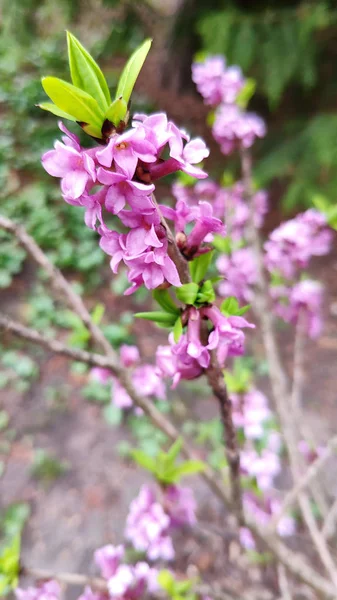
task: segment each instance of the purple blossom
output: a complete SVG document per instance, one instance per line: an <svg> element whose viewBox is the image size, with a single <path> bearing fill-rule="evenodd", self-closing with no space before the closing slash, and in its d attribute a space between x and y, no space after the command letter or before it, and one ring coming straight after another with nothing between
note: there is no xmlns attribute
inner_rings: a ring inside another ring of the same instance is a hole
<svg viewBox="0 0 337 600"><path fill-rule="evenodd" d="M212 56L201 62L192 63L192 78L196 85L199 92L203 97L207 105L216 106L222 102L231 103L235 102L237 96L245 84L245 80L242 75L240 68L235 66L226 68L226 63L222 56Z"/></svg>
<svg viewBox="0 0 337 600"><path fill-rule="evenodd" d="M47 151L42 157L42 165L49 174L55 177L61 178L61 187L64 197L69 200L75 200L79 198L87 188L88 184L92 186L96 180L95 163L92 157L93 152L89 150L84 152L79 145L79 139L75 135L70 133L60 121L59 127L67 135L63 137L63 143L56 141L54 145L54 150Z"/></svg>
<svg viewBox="0 0 337 600"><path fill-rule="evenodd" d="M283 223L270 234L269 239L264 246L266 254L265 257L265 263L267 268L270 272L277 271L281 273L285 278L292 279L296 274L297 270L307 267L312 256L321 256L325 255L330 251L332 239L332 232L328 229L326 220L324 216L314 209L310 209L294 218Z"/></svg>
<svg viewBox="0 0 337 600"><path fill-rule="evenodd" d="M220 295L224 297L233 296L237 297L239 301L247 302L251 302L253 295L253 287L256 283L257 279L257 272L256 263L251 249L247 247L233 251L231 255L221 254L218 258L216 264L219 273L224 276L224 280L219 284L218 289Z"/></svg>
<svg viewBox="0 0 337 600"><path fill-rule="evenodd" d="M136 550L146 552L147 556L150 560L158 560L156 559L171 560L174 558L174 551L171 539L168 534L168 530L170 525L170 518L164 511L162 506L156 500L153 492L149 486L143 485L138 496L131 502L130 509L127 519L126 524L125 536L132 544Z"/></svg>
<svg viewBox="0 0 337 600"><path fill-rule="evenodd" d="M272 488L275 477L281 472L281 464L279 456L274 452L265 447L260 454L253 448L241 450L241 468L243 473L250 477L255 477L259 488L264 491Z"/></svg>
<svg viewBox="0 0 337 600"><path fill-rule="evenodd" d="M96 563L100 569L102 577L108 579L114 575L122 560L124 556L124 548L122 545L116 546L111 545L107 545L97 550L96 549L94 557Z"/></svg>
<svg viewBox="0 0 337 600"><path fill-rule="evenodd" d="M233 406L233 419L234 423L237 428L242 428L246 439L259 439L263 437L264 433L264 423L270 418L271 414L266 396L260 391L256 389L252 389L241 395L235 394L231 394L231 398Z"/></svg>
<svg viewBox="0 0 337 600"><path fill-rule="evenodd" d="M178 343L176 344L173 339L173 335L170 333L169 338L170 346L158 346L156 353L156 362L158 373L163 377L169 377L173 379L172 388L174 389L178 384L181 379L190 380L194 379L200 376L203 370L198 361L190 356L187 352L188 343L186 335L182 335Z"/></svg>
<svg viewBox="0 0 337 600"><path fill-rule="evenodd" d="M255 541L250 529L249 529L245 527L241 527L239 531L239 535L240 545L247 550L251 550L255 549L256 546Z"/></svg>
<svg viewBox="0 0 337 600"><path fill-rule="evenodd" d="M319 282L309 279L298 281L291 289L286 286L272 286L270 292L274 302L274 309L277 315L287 322L295 325L299 323L303 333L314 339L320 335L322 328L322 316L323 286Z"/></svg>
<svg viewBox="0 0 337 600"><path fill-rule="evenodd" d="M78 599L79 600L106 600L106 594L95 592L88 586L86 586L83 592Z"/></svg>
<svg viewBox="0 0 337 600"><path fill-rule="evenodd" d="M264 121L255 114L242 111L238 106L229 104L222 104L217 110L215 114L215 119L212 130L213 136L220 146L221 151L226 155L241 147L246 148L251 147L257 138L263 138L266 133L266 127Z"/></svg>
<svg viewBox="0 0 337 600"><path fill-rule="evenodd" d="M270 496L263 499L259 500L250 493L245 493L243 497L244 507L247 512L254 516L256 522L262 526L267 527L271 520L278 512L281 506L281 502L276 498ZM277 529L280 536L284 537L288 537L294 534L296 529L296 522L294 518L289 515L284 515L279 521Z"/></svg>
<svg viewBox="0 0 337 600"><path fill-rule="evenodd" d="M175 485L165 487L163 500L165 511L170 516L170 526L194 525L196 522L196 502L191 488L183 487Z"/></svg>
<svg viewBox="0 0 337 600"><path fill-rule="evenodd" d="M165 280L173 285L177 286L181 285L178 273L175 265L167 253L168 242L164 228L160 225L156 227L152 225L150 229L145 229L141 227L137 227L133 229L127 234L118 234L115 232L105 232L100 241L100 245L104 251L112 256L110 264L113 272L117 272L119 263L123 260L129 269L128 278L132 285L125 293L129 294L139 287L142 283L149 289L153 289L162 284Z"/></svg>
<svg viewBox="0 0 337 600"><path fill-rule="evenodd" d="M211 322L214 328L211 332L208 338L208 349L212 350L216 349L220 366L224 365L227 356L239 356L243 354L244 350L244 343L245 337L242 328L255 328L255 325L250 323L241 316L235 316L225 317L216 306L201 308L203 316L206 316Z"/></svg>
<svg viewBox="0 0 337 600"><path fill-rule="evenodd" d="M225 235L225 228L221 220L213 216L213 209L210 203L203 201L199 201L199 213L198 218L194 227L190 234L187 237L186 246L188 252L193 249L198 249L201 244L210 233L216 233L221 235Z"/></svg>
<svg viewBox="0 0 337 600"><path fill-rule="evenodd" d="M138 347L124 344L122 344L119 351L120 355L120 359L124 367L130 367L134 366L139 362L140 358Z"/></svg>
<svg viewBox="0 0 337 600"><path fill-rule="evenodd" d="M139 352L136 346L121 345L120 356L123 366L133 369L131 373L131 381L136 389L141 389L144 396L152 396L164 400L166 397L166 390L164 384L156 366L150 364L136 365L139 361ZM116 406L122 409L127 409L133 406L132 400L128 393L118 380L108 369L102 368L93 368L91 371L91 377L105 385L109 384L112 385L111 394L112 403Z"/></svg>
<svg viewBox="0 0 337 600"><path fill-rule="evenodd" d="M36 587L30 587L26 589L18 588L15 591L15 593L17 600L60 600L61 590L60 585L54 580L49 580Z"/></svg>
<svg viewBox="0 0 337 600"><path fill-rule="evenodd" d="M157 583L157 570L152 568L146 562L139 562L135 565L120 565L117 569L116 573L109 579L108 586L110 597L118 599L137 600L147 594L156 591L159 587Z"/></svg>

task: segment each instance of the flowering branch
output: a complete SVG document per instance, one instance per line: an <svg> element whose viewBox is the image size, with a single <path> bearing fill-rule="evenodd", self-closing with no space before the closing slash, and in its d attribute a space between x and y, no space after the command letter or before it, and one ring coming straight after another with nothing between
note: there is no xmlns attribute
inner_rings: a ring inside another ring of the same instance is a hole
<svg viewBox="0 0 337 600"><path fill-rule="evenodd" d="M277 410L280 420L289 457L292 474L295 481L300 476L301 468L298 456L297 442L292 420L291 397L285 373L278 350L274 329L272 312L269 305L269 299L268 288L264 273L262 252L258 229L254 225L251 217L250 230L250 236L257 268L257 278L256 295L254 299L253 306L260 321L262 333L269 369L271 385ZM319 556L327 571L337 591L337 570L329 549L324 538L321 534L312 513L309 499L302 489L297 495L301 512ZM247 150L241 150L241 156L242 172L246 198L250 206L252 195L252 171L251 156Z"/></svg>

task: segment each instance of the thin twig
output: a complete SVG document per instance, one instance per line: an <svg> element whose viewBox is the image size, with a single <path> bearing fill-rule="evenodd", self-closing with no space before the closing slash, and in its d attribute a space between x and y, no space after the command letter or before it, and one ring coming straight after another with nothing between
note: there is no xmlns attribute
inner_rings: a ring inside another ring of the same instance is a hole
<svg viewBox="0 0 337 600"><path fill-rule="evenodd" d="M325 539L329 539L334 536L336 530L337 516L337 499L335 499L324 521L323 526L321 531L323 536Z"/></svg>
<svg viewBox="0 0 337 600"><path fill-rule="evenodd" d="M12 233L19 239L21 243L37 264L43 268L49 277L53 286L63 294L74 311L81 319L91 334L93 338L102 348L106 354L113 357L117 360L117 355L99 327L93 321L89 312L85 306L81 298L74 290L70 284L59 270L51 262L46 255L31 236L26 231L24 227L5 217L0 214L0 228Z"/></svg>
<svg viewBox="0 0 337 600"><path fill-rule="evenodd" d="M287 494L284 499L279 511L270 523L270 528L272 531L276 529L277 525L280 520L296 501L299 493L303 490L313 481L337 448L337 436L334 436L327 444L324 452L311 463L302 477L298 480L296 484Z"/></svg>
<svg viewBox="0 0 337 600"><path fill-rule="evenodd" d="M292 600L292 597L286 571L284 565L283 565L279 563L277 566L278 581L281 594L281 600Z"/></svg>
<svg viewBox="0 0 337 600"><path fill-rule="evenodd" d="M56 580L67 585L84 586L88 586L94 589L103 592L108 592L107 582L103 579L97 577L93 578L77 573L55 572L48 570L23 566L20 571L20 576L28 576L33 578L36 580Z"/></svg>
<svg viewBox="0 0 337 600"><path fill-rule="evenodd" d="M249 233L250 240L254 254L257 272L257 282L253 306L261 324L262 335L269 369L271 386L287 449L292 474L295 481L301 474L301 468L298 458L298 449L291 411L290 392L287 380L277 345L273 319L269 298L268 287L264 271L263 257L258 229L255 227L253 219L254 215L251 201L253 196L252 185L252 173L251 156L247 150L242 150L241 156L242 170L245 194L251 210ZM302 490L298 495L298 500L302 515L318 554L332 582L337 594L337 570L328 547L321 533L313 516L308 496Z"/></svg>
<svg viewBox="0 0 337 600"><path fill-rule="evenodd" d="M299 432L304 441L311 447L313 444L313 437L304 417L302 403L305 380L305 353L306 341L304 315L300 312L298 316L298 321L295 330L294 346L293 369L293 375L290 407L293 413L296 423L295 431ZM316 480L311 479L309 485L312 495L319 509L321 515L326 516L329 508L324 494L324 490L318 484ZM301 463L303 469L306 466L302 457L298 451L298 458ZM297 443L297 450L300 448Z"/></svg>

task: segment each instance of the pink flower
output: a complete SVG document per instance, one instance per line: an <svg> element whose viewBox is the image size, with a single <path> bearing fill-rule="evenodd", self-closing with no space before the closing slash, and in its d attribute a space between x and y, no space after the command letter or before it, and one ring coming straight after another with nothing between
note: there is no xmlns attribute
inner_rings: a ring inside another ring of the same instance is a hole
<svg viewBox="0 0 337 600"><path fill-rule="evenodd" d="M164 502L165 511L169 516L171 520L171 526L194 525L196 522L196 502L191 488L177 486L176 484L165 487L163 503Z"/></svg>
<svg viewBox="0 0 337 600"><path fill-rule="evenodd" d="M235 102L238 94L243 87L245 82L239 67L234 66L226 68L226 63L222 56L212 56L201 62L192 63L192 78L196 85L199 92L203 97L206 103L212 106L216 106L222 102L229 103Z"/></svg>
<svg viewBox="0 0 337 600"><path fill-rule="evenodd" d="M231 394L231 398L233 405L233 420L236 427L242 428L246 439L259 439L263 437L264 433L264 425L271 415L270 409L268 407L268 401L263 393L256 389L252 389L241 395Z"/></svg>
<svg viewBox="0 0 337 600"><path fill-rule="evenodd" d="M62 179L61 186L62 192L65 198L72 200L78 199L84 192L88 184L93 185L96 180L95 162L90 155L91 151L83 151L80 146L78 138L72 134L64 127L62 123L59 123L59 128L67 134L63 139L64 143L56 141L54 147L56 149L46 152L42 157L42 164L46 171L51 175Z"/></svg>
<svg viewBox="0 0 337 600"><path fill-rule="evenodd" d="M132 346L124 344L120 346L120 358L123 365L123 366L128 367L134 366L139 362L140 358L139 351L137 346Z"/></svg>
<svg viewBox="0 0 337 600"><path fill-rule="evenodd" d="M201 244L210 233L216 233L221 235L225 235L225 228L221 220L213 216L213 209L210 203L203 201L199 201L199 213L198 218L194 227L190 234L188 235L186 244L187 250L192 249L198 249Z"/></svg>
<svg viewBox="0 0 337 600"><path fill-rule="evenodd" d="M146 139L146 131L143 126L135 129L132 129L121 135L112 137L109 141L108 145L102 149L97 151L96 156L99 163L105 167L110 168L114 162L119 171L127 175L128 179L132 179L135 173L138 162L140 160L146 163L156 162L157 158L157 148L150 141Z"/></svg>
<svg viewBox="0 0 337 600"><path fill-rule="evenodd" d="M220 283L218 288L220 295L225 297L234 296L240 301L249 302L253 299L253 287L256 283L257 279L257 270L254 257L250 248L246 247L233 251L231 255L221 254L217 260L216 265L220 274L224 276L224 280Z"/></svg>
<svg viewBox="0 0 337 600"><path fill-rule="evenodd" d="M131 502L129 514L127 518L125 534L126 538L130 541L136 550L145 552L150 560L155 560L159 559L170 560L174 559L174 551L171 538L168 535L168 530L170 523L170 519L161 506L156 500L154 494L149 486L143 485L138 496Z"/></svg>
<svg viewBox="0 0 337 600"><path fill-rule="evenodd" d="M265 263L267 268L270 272L277 271L289 279L293 278L296 274L297 270L307 267L312 256L322 256L326 254L330 251L332 238L332 232L328 229L325 217L315 210L311 209L284 223L283 223L270 234L269 239L264 246L266 252L265 259Z"/></svg>
<svg viewBox="0 0 337 600"><path fill-rule="evenodd" d="M227 356L239 356L243 354L244 350L244 341L245 337L242 328L255 328L255 325L250 323L242 317L236 316L225 317L216 306L201 308L203 316L206 316L212 323L214 328L209 335L208 340L208 348L212 350L216 349L219 362L222 367L224 364Z"/></svg>
<svg viewBox="0 0 337 600"><path fill-rule="evenodd" d="M80 597L79 596L78 600L106 600L106 595L101 593L94 592L88 585L84 590Z"/></svg>
<svg viewBox="0 0 337 600"><path fill-rule="evenodd" d="M114 575L109 580L108 585L110 597L118 599L125 598L125 600L136 600L156 591L158 590L157 578L158 574L157 570L152 568L146 562L139 562L135 565L120 565Z"/></svg>
<svg viewBox="0 0 337 600"><path fill-rule="evenodd" d="M102 167L98 167L97 176L98 181L108 187L105 199L105 206L108 211L117 214L123 209L127 202L135 212L151 214L155 208L153 202L149 196L153 192L155 188L153 184L149 185L132 180L128 174L110 171Z"/></svg>
<svg viewBox="0 0 337 600"><path fill-rule="evenodd" d="M257 138L263 138L266 133L266 127L264 121L255 114L242 111L238 106L229 104L222 104L216 111L212 132L215 139L220 145L221 151L226 155L241 147L246 148L251 147Z"/></svg>
<svg viewBox="0 0 337 600"><path fill-rule="evenodd" d="M94 559L96 563L100 569L102 577L108 579L112 577L116 572L124 555L124 547L121 545L117 546L107 545L95 551Z"/></svg>
<svg viewBox="0 0 337 600"><path fill-rule="evenodd" d="M30 587L26 589L18 588L15 591L15 593L17 600L60 600L61 590L60 585L54 580L50 580L43 583L37 587Z"/></svg>

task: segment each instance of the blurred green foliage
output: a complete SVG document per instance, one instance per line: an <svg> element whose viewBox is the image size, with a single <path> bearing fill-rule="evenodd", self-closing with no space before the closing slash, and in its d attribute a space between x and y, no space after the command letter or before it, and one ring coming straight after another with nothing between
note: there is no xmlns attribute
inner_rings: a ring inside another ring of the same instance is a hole
<svg viewBox="0 0 337 600"><path fill-rule="evenodd" d="M267 138L259 147L260 160L256 169L256 178L259 185L268 186L275 178L282 182L283 206L287 210L310 205L315 194L323 192L334 204L337 184L337 153L336 148L337 118L335 106L337 87L337 64L335 59L337 23L337 6L334 0L287 0L280 2L273 0L262 0L251 2L244 0L211 1L206 8L200 7L195 16L195 28L201 40L202 49L211 54L224 54L229 64L240 64L245 75L255 78L257 85L257 94L249 108L261 113L267 119L269 132Z"/></svg>

